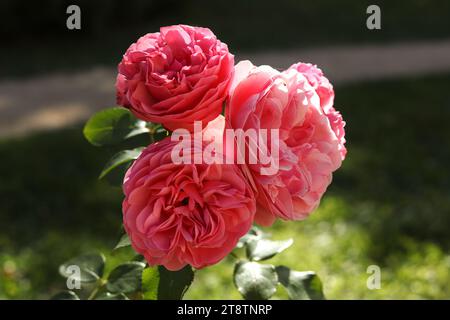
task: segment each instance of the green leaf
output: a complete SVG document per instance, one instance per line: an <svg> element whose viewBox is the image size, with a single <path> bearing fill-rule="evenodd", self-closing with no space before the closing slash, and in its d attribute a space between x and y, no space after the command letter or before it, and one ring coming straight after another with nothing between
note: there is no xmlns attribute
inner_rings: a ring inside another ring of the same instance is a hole
<svg viewBox="0 0 450 320"><path fill-rule="evenodd" d="M153 131L153 134L152 134L154 142L162 140L168 136L169 136L169 132L160 125L156 125L156 127Z"/></svg>
<svg viewBox="0 0 450 320"><path fill-rule="evenodd" d="M136 261L146 263L146 261L145 257L139 254L138 254L134 256L132 260L132 261Z"/></svg>
<svg viewBox="0 0 450 320"><path fill-rule="evenodd" d="M101 278L103 274L105 262L105 258L102 254L94 253L92 254L87 254L76 257L66 262L59 267L59 272L62 276L67 278L70 277L75 281L86 282L94 282ZM79 267L79 273L74 271L73 266Z"/></svg>
<svg viewBox="0 0 450 320"><path fill-rule="evenodd" d="M111 186L122 187L125 175L132 163L128 162L118 166L111 171L104 177L103 177Z"/></svg>
<svg viewBox="0 0 450 320"><path fill-rule="evenodd" d="M283 251L292 245L293 241L292 239L281 241L274 241L266 239L261 239L253 238L249 239L246 245L246 253L248 258L253 261L260 261L268 259Z"/></svg>
<svg viewBox="0 0 450 320"><path fill-rule="evenodd" d="M105 292L95 298L95 300L129 300L127 296L122 293L115 293Z"/></svg>
<svg viewBox="0 0 450 320"><path fill-rule="evenodd" d="M151 267L144 269L144 270L142 274L142 284L141 289L143 293L143 299L146 300L157 300L158 298L158 290L160 278L159 274L158 267Z"/></svg>
<svg viewBox="0 0 450 320"><path fill-rule="evenodd" d="M240 238L236 246L238 248L243 248L250 240L255 239L260 239L265 237L266 236L258 227L254 226L248 231L248 233L247 234Z"/></svg>
<svg viewBox="0 0 450 320"><path fill-rule="evenodd" d="M280 283L286 288L289 298L293 300L324 300L325 298L323 292L322 283L320 279L315 272L309 271L299 272L301 271L294 271L287 267L283 266L277 266L276 269Z"/></svg>
<svg viewBox="0 0 450 320"><path fill-rule="evenodd" d="M120 166L128 163L137 159L141 153L144 148L140 147L141 148L137 148L130 150L123 150L115 154L106 164L101 173L99 177L99 179L101 179L106 176L109 172L116 168Z"/></svg>
<svg viewBox="0 0 450 320"><path fill-rule="evenodd" d="M244 298L248 300L267 300L276 292L276 288L278 284L278 279L277 274L273 265L266 265L253 262L242 261L236 264L234 272L234 281L235 285Z"/></svg>
<svg viewBox="0 0 450 320"><path fill-rule="evenodd" d="M142 276L142 272L146 264L140 262L132 261L121 264L111 271L108 278L106 286L107 290L113 293L127 293L134 292L140 290Z"/></svg>
<svg viewBox="0 0 450 320"><path fill-rule="evenodd" d="M51 297L51 300L80 300L76 293L75 293L72 291L62 291L58 293Z"/></svg>
<svg viewBox="0 0 450 320"><path fill-rule="evenodd" d="M122 235L119 241L116 245L113 250L116 250L121 248L126 247L131 245L131 242L129 238L128 233L127 235L126 233Z"/></svg>
<svg viewBox="0 0 450 320"><path fill-rule="evenodd" d="M146 122L135 118L128 109L118 107L114 107L100 111L93 115L87 122L83 131L85 138L92 144L96 146L110 145L121 142L126 139L144 133L149 132Z"/></svg>
<svg viewBox="0 0 450 320"><path fill-rule="evenodd" d="M161 300L178 300L182 299L182 298L194 279L194 273L191 267L189 265L178 271L168 271L165 267L161 266L158 267L159 274L158 299Z"/></svg>

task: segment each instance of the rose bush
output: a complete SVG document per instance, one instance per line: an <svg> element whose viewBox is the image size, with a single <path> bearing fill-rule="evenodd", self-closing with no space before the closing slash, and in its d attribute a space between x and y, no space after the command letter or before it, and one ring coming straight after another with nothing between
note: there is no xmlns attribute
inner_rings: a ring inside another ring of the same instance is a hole
<svg viewBox="0 0 450 320"><path fill-rule="evenodd" d="M232 77L234 62L234 56L230 54L226 45L218 40L209 29L184 25L178 25L161 28L159 33L151 33L144 36L130 46L124 55L118 67L119 72L116 83L118 104L128 108L140 119L163 124L169 130L184 128L191 130L194 121L204 121L203 125L217 117L222 111L223 103L227 96L229 84Z"/></svg>
<svg viewBox="0 0 450 320"><path fill-rule="evenodd" d="M344 122L339 112L335 110L333 87L321 70L310 64L296 63L282 73L268 66L255 67L250 61L241 62L234 67L234 57L209 29L180 25L160 28L160 32L147 34L129 47L119 65L116 86L118 103L126 108L113 108L99 112L88 121L84 129L85 137L95 146L110 145L141 135L150 135L150 145L121 151L112 157L101 173L100 179L119 168L127 169L122 185L125 197L122 205L124 234L115 249L131 245L139 256L116 267L106 276L104 270L105 258L100 255L86 255L70 261L61 267L60 272L65 278L70 276L65 267L77 260L84 269L83 281L96 284L87 299L125 299L139 297L146 299L180 299L193 280L193 268L199 269L217 263L230 253L236 260L233 277L237 288L245 299L269 299L283 284L290 299L323 299L322 285L315 273L291 270L285 266L257 263L271 258L292 245L292 239L273 241L261 230L252 226L253 222L269 227L277 218L285 220L297 220L305 218L316 208L332 179L333 172L339 168L346 155ZM78 295L71 291L58 294L57 298L78 299ZM220 113L225 107L225 119Z"/></svg>

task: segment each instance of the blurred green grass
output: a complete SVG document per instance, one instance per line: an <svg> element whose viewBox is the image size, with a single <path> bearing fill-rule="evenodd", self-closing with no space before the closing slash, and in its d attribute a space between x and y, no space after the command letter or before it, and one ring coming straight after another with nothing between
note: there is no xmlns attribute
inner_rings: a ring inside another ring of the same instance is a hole
<svg viewBox="0 0 450 320"><path fill-rule="evenodd" d="M336 88L336 105L346 120L348 156L317 211L308 220L295 222L279 222L269 229L275 239L295 238L294 246L268 262L285 265L298 270L315 270L322 279L326 296L331 299L373 298L390 299L450 299L450 174L448 167L450 160L450 96L447 92L450 85L450 74L423 78L403 79L357 84ZM120 209L121 191L95 179L104 163L115 150L94 148L83 140L81 126L58 131L41 133L26 137L0 141L0 193L2 197L0 208L0 298L47 298L65 283L57 274L58 264L78 253L100 250L109 253L120 233L121 213ZM199 271L187 298L217 299L222 298L240 298L231 281L233 261L229 257L218 265ZM367 267L373 264L380 266L382 279L380 290L367 290Z"/></svg>

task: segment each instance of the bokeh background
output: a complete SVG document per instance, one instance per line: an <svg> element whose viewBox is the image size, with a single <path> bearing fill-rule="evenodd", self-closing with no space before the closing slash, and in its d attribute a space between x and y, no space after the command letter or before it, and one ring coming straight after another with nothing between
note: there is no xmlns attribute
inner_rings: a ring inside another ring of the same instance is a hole
<svg viewBox="0 0 450 320"><path fill-rule="evenodd" d="M269 230L275 239L294 238L295 244L272 261L299 270L315 270L322 279L326 296L330 299L450 299L450 289L450 116L450 2L446 0L378 1L317 1L281 0L177 1L173 0L79 1L44 0L40 1L2 0L0 4L0 183L0 299L47 298L64 287L64 281L58 274L58 265L79 253L101 251L109 257L108 268L131 254L125 250L112 254L111 250L121 233L121 190L107 181L96 180L104 164L116 150L112 148L94 148L84 140L81 130L84 121L95 111L115 104L114 82L115 68L126 48L140 36L164 25L183 23L209 27L228 45L238 59L250 58L258 64L270 64L280 69L298 61L317 63L335 85L336 105L346 121L348 155L317 211L306 221L279 223ZM187 298L240 298L232 283L232 261L227 259L216 266L199 271ZM382 30L366 29L366 9L371 3L381 6ZM82 30L66 29L66 7L77 3L81 9ZM369 290L366 286L368 265L380 265L382 278L380 290Z"/></svg>

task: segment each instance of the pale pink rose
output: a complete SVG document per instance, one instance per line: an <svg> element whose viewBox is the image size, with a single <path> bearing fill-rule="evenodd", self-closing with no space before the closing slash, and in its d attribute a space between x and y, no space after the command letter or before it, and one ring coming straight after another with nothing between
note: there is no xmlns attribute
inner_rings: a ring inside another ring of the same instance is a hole
<svg viewBox="0 0 450 320"><path fill-rule="evenodd" d="M219 41L209 29L184 25L175 25L161 28L159 33L151 33L144 36L130 46L124 55L118 67L119 72L116 83L118 104L128 108L140 119L163 124L169 130L184 128L192 131L193 121L202 121L204 127L210 121L216 118L222 111L223 103L226 98L233 71L234 56L228 52L227 45Z"/></svg>
<svg viewBox="0 0 450 320"><path fill-rule="evenodd" d="M288 69L294 69L301 73L305 76L309 83L316 91L319 96L321 106L328 118L330 122L332 129L340 143L339 147L343 160L347 152L345 145L345 133L344 129L345 123L340 113L336 111L333 105L334 103L334 92L332 84L329 81L324 75L321 69L320 69L315 65L300 62L293 65Z"/></svg>
<svg viewBox="0 0 450 320"><path fill-rule="evenodd" d="M145 257L150 265L163 265L170 270L179 270L187 264L200 268L217 263L233 250L239 239L248 232L253 222L256 204L252 189L237 165L231 164L174 164L171 157L172 148L179 142L173 142L169 137L146 148L128 171L126 175L123 187L125 198L123 202L123 219L125 228L131 240L133 248ZM224 118L216 124L223 128ZM192 153L203 152L192 147Z"/></svg>
<svg viewBox="0 0 450 320"><path fill-rule="evenodd" d="M250 180L256 186L258 209L254 220L261 225L271 225L277 217L287 220L294 220L306 218L318 205L332 178L332 172L340 167L342 159L339 147L340 144L322 107L320 97L304 75L293 68L282 73L268 66L255 67L250 62L240 62L235 69L235 79L232 85L230 102L227 114L227 124L234 129L279 129L279 141L268 141L269 145L276 142L279 146L279 171L272 175L261 175L261 165L249 164L245 166Z"/></svg>

